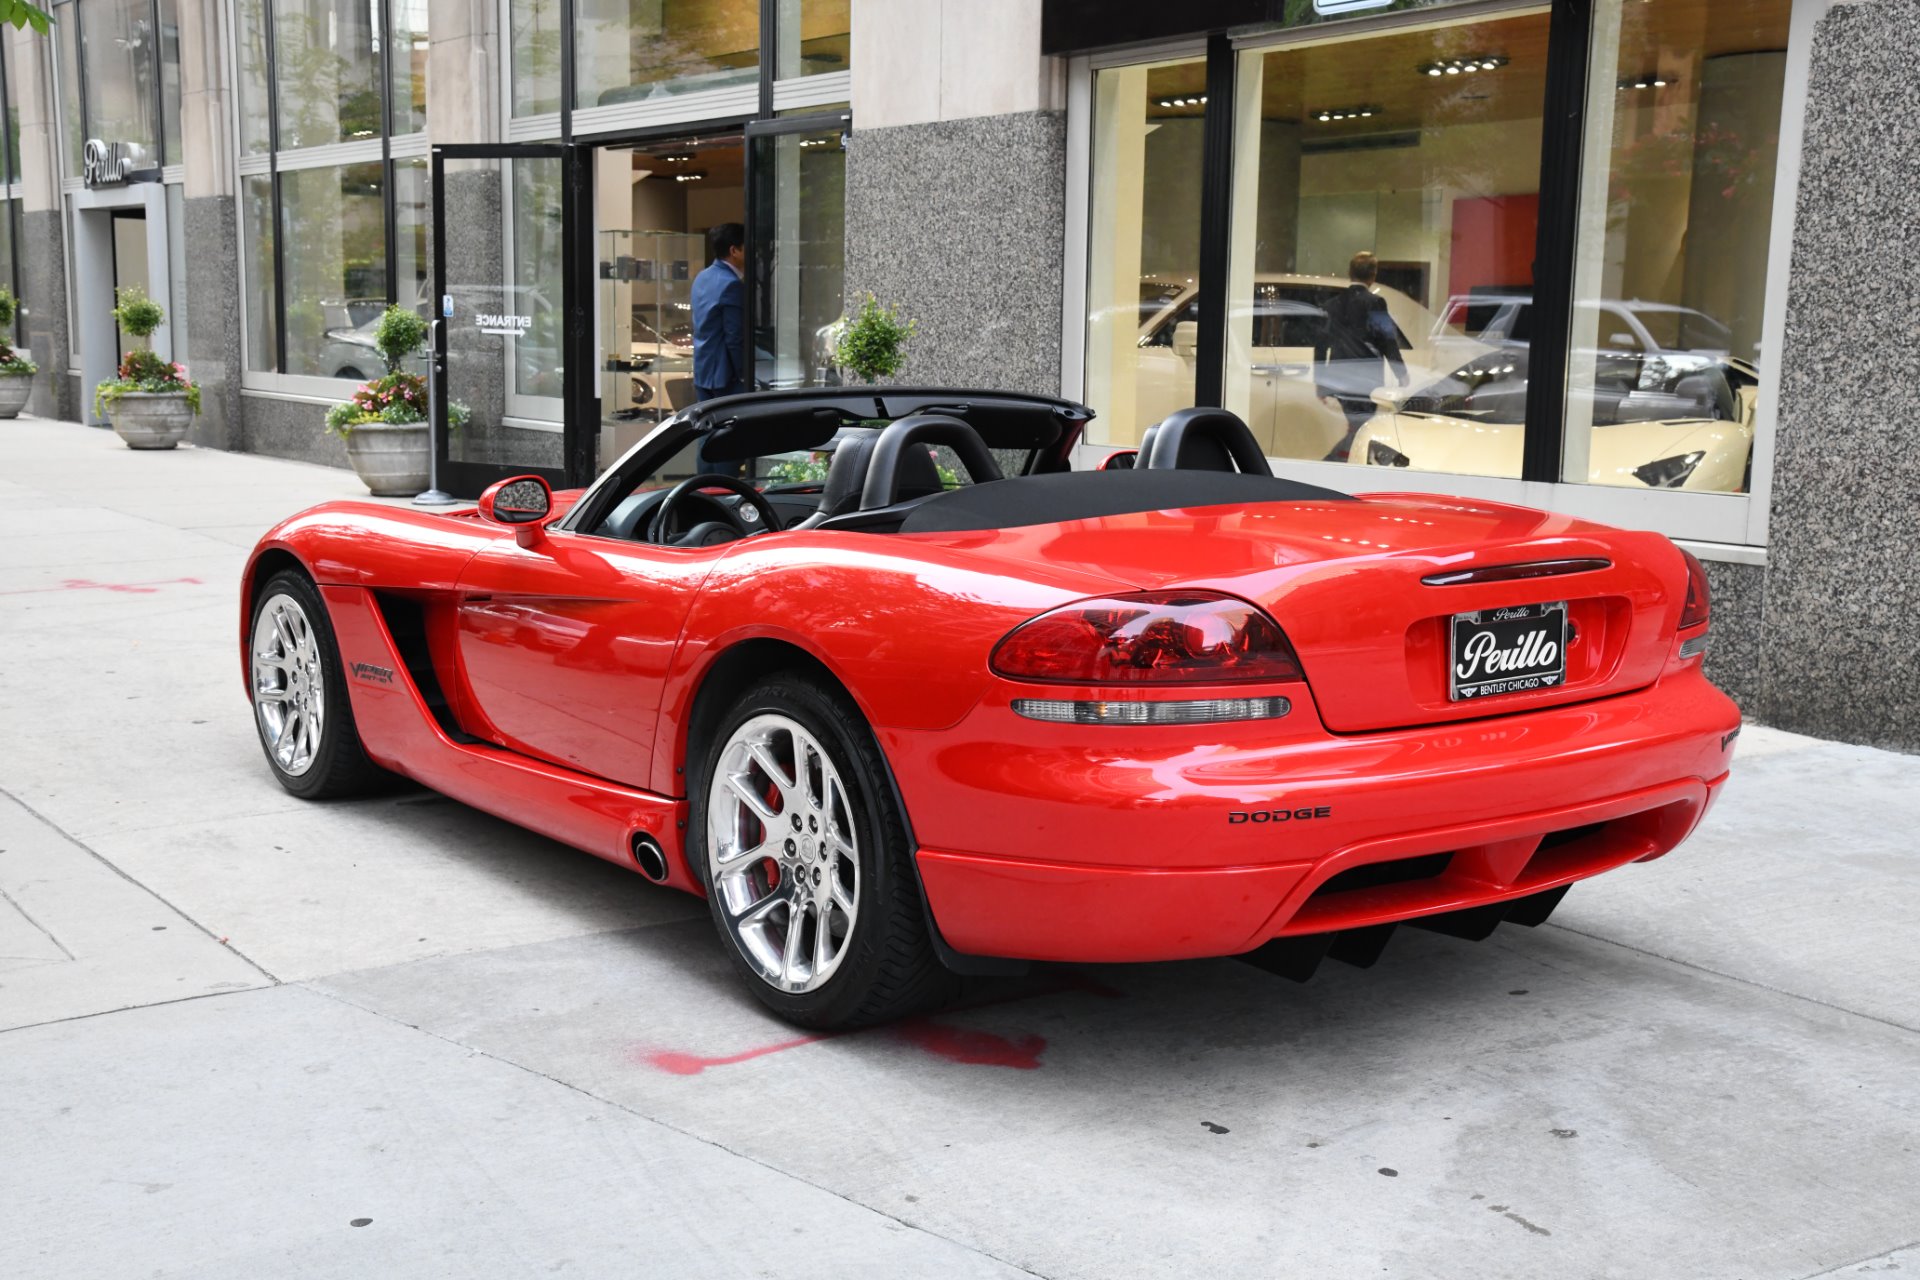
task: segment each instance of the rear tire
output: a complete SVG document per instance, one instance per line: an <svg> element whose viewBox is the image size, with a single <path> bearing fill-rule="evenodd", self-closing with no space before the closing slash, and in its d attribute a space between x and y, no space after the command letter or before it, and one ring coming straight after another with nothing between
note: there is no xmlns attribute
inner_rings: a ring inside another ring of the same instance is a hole
<svg viewBox="0 0 1920 1280"><path fill-rule="evenodd" d="M341 660L324 602L314 584L302 573L285 569L271 577L258 591L249 630L248 664L256 730L275 777L288 792L309 800L361 795L376 789L390 777L366 756L358 736Z"/></svg>
<svg viewBox="0 0 1920 1280"><path fill-rule="evenodd" d="M956 981L935 954L911 857L906 825L873 734L844 692L790 672L765 679L736 700L695 762L687 858L707 884L710 910L730 960L756 998L785 1020L810 1029L843 1029L891 1020L932 1007L952 994Z"/></svg>

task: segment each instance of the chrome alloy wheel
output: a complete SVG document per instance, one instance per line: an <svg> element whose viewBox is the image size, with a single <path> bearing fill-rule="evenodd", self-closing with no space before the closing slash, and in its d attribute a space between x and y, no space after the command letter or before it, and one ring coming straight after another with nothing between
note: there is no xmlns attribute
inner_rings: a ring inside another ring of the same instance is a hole
<svg viewBox="0 0 1920 1280"><path fill-rule="evenodd" d="M742 723L721 751L707 792L708 878L727 929L758 976L775 989L794 994L815 991L832 977L846 955L858 915L860 864L849 794L825 748L807 729L785 715L761 714Z"/></svg>
<svg viewBox="0 0 1920 1280"><path fill-rule="evenodd" d="M282 773L296 778L313 767L320 745L325 713L325 685L319 645L311 622L300 602L287 594L276 594L267 600L256 616L251 642L251 669L256 720L270 756Z"/></svg>

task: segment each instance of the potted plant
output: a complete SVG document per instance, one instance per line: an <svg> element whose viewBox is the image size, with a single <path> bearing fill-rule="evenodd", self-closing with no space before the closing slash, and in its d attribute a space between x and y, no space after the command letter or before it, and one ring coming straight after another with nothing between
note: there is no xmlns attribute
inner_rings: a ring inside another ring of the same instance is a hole
<svg viewBox="0 0 1920 1280"><path fill-rule="evenodd" d="M850 320L843 318L834 325L839 331L834 347L834 361L841 369L868 384L897 373L905 361L904 345L916 333L917 321L900 319L897 309L880 305L873 294L869 293L858 314Z"/></svg>
<svg viewBox="0 0 1920 1280"><path fill-rule="evenodd" d="M13 349L7 339L12 330L17 311L17 301L10 290L0 286L0 419L14 419L26 404L31 392L33 375L37 372L37 365L24 354Z"/></svg>
<svg viewBox="0 0 1920 1280"><path fill-rule="evenodd" d="M374 496L411 496L425 489L429 481L430 430L428 392L424 376L404 370L401 365L422 346L428 332L427 323L415 310L390 304L375 328L374 341L388 372L359 386L349 400L335 405L326 414L326 430L343 437L351 465ZM455 400L447 405L449 426L457 428L468 420L469 409Z"/></svg>
<svg viewBox="0 0 1920 1280"><path fill-rule="evenodd" d="M190 380L184 366L163 359L145 345L125 351L115 379L98 384L95 397L95 413L108 418L117 434L133 449L173 449L183 437L200 408L201 389ZM164 310L140 289L131 287L117 290L114 316L123 333L146 344L165 318Z"/></svg>

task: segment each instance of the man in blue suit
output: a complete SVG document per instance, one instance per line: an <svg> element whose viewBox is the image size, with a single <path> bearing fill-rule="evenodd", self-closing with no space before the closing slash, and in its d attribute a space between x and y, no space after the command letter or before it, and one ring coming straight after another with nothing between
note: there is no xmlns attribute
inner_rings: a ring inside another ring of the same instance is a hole
<svg viewBox="0 0 1920 1280"><path fill-rule="evenodd" d="M693 380L696 400L702 401L744 392L748 389L744 361L744 297L745 233L742 224L729 222L711 227L706 234L709 263L694 279L691 297L693 333ZM739 466L707 461L703 447L700 461L702 471L733 474Z"/></svg>

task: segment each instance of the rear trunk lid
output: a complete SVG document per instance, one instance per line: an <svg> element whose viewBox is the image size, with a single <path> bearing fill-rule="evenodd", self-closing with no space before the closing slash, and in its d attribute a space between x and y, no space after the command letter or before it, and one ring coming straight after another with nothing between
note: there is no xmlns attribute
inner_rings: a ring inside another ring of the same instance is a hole
<svg viewBox="0 0 1920 1280"><path fill-rule="evenodd" d="M1229 593L1262 605L1281 625L1297 652L1326 727L1342 733L1427 725L1562 705L1645 687L1657 679L1669 656L1687 581L1680 551L1659 534L1613 529L1569 516L1495 503L1425 495L1372 495L1359 501L1281 503L1197 511L1145 513L966 535L970 551L1086 570L1146 591L1186 586ZM1478 697L1454 697L1449 680L1455 615L1561 603L1566 605L1565 674L1550 685ZM1586 562L1539 576L1512 578L1472 571Z"/></svg>

